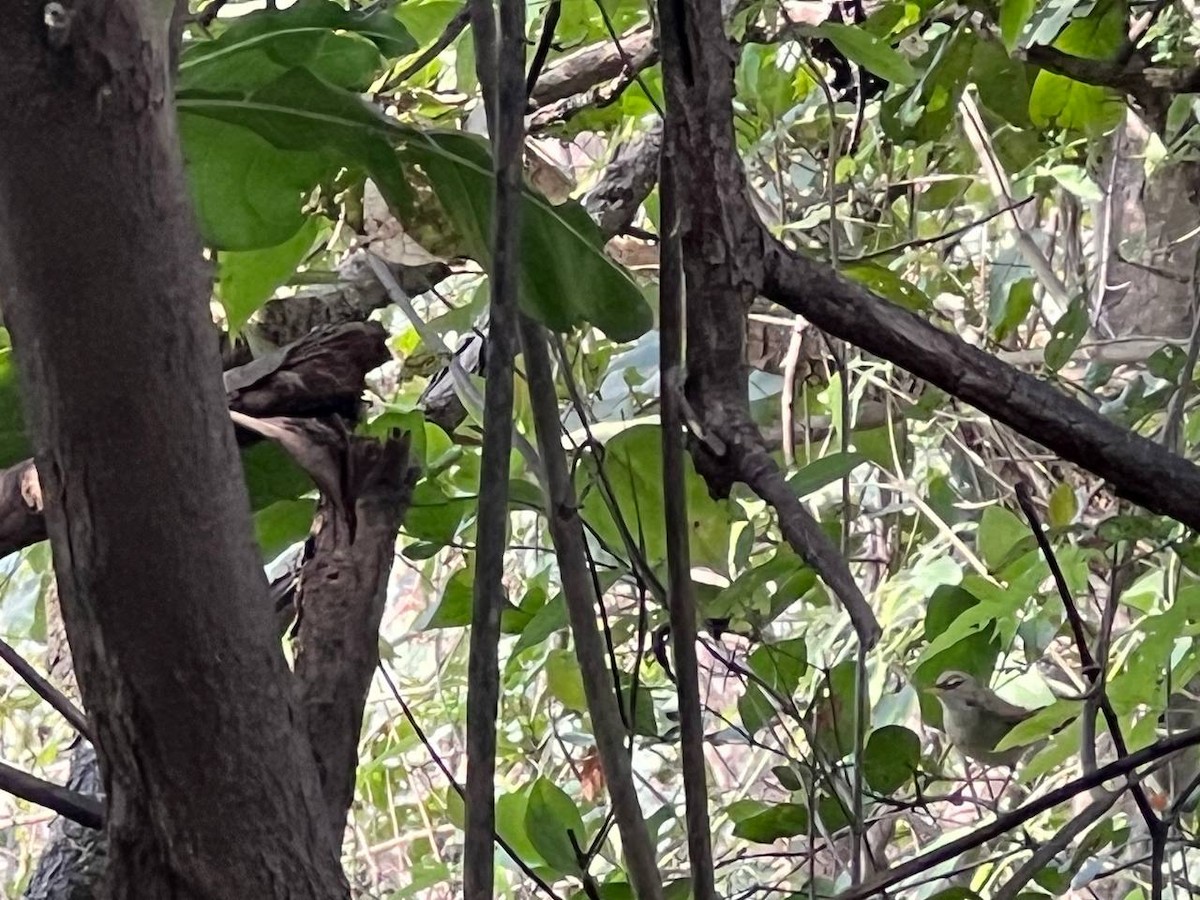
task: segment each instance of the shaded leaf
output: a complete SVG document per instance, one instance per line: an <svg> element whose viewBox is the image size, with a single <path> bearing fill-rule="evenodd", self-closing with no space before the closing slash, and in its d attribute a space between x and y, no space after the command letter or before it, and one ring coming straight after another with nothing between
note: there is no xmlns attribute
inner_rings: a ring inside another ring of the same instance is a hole
<svg viewBox="0 0 1200 900"><path fill-rule="evenodd" d="M898 725L888 725L873 731L868 735L863 754L863 775L868 785L881 795L888 796L905 786L912 784L920 762L920 738L909 729Z"/></svg>
<svg viewBox="0 0 1200 900"><path fill-rule="evenodd" d="M525 830L531 844L548 864L562 874L576 874L580 871L576 846L586 851L588 839L581 816L575 804L564 791L548 779L539 778L534 784L530 792L524 820ZM572 841L570 834L574 834L574 845Z"/></svg>

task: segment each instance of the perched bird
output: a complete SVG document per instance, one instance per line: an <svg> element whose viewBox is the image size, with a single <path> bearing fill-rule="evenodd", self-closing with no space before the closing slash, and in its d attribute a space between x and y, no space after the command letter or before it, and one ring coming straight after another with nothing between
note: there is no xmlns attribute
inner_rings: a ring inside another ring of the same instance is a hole
<svg viewBox="0 0 1200 900"><path fill-rule="evenodd" d="M940 675L933 688L942 707L944 730L954 745L965 757L987 765L1005 765L1013 768L1028 747L1015 747L997 753L995 748L1015 726L1032 716L1033 712L1016 706L1004 700L989 688L982 685L971 675L957 671L948 671Z"/></svg>

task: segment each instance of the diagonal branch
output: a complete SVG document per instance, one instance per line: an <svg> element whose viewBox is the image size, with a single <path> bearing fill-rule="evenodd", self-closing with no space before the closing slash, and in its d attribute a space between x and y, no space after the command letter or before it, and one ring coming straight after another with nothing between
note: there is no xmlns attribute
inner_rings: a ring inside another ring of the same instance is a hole
<svg viewBox="0 0 1200 900"><path fill-rule="evenodd" d="M1073 463L1109 481L1116 493L1156 513L1170 516L1193 528L1200 528L1200 469L1155 443L1112 422L1035 377L1023 373L959 338L892 304L819 263L791 251L763 232L766 276L763 293L774 302L805 317L817 327L893 363L975 407Z"/></svg>
<svg viewBox="0 0 1200 900"><path fill-rule="evenodd" d="M49 782L0 762L0 789L27 801L54 811L64 818L89 828L96 829L103 827L105 815L103 805L95 798Z"/></svg>
<svg viewBox="0 0 1200 900"><path fill-rule="evenodd" d="M11 646L6 642L0 639L0 656L29 686L32 690L58 712L82 736L91 741L90 727L85 714L77 707L60 691L38 672Z"/></svg>
<svg viewBox="0 0 1200 900"><path fill-rule="evenodd" d="M576 496L563 447L554 380L543 328L527 317L520 316L520 331L537 439L546 472L545 493L548 524L559 567L562 586L594 734L632 884L639 900L662 900L663 891L655 848L637 798L629 757L624 744L626 730L605 660L605 650L596 622L599 597L587 565L585 539Z"/></svg>

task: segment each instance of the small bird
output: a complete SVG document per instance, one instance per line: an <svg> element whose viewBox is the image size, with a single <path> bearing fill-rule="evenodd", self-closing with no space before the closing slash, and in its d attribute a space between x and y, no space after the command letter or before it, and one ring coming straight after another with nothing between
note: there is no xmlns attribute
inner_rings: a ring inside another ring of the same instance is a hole
<svg viewBox="0 0 1200 900"><path fill-rule="evenodd" d="M944 730L954 745L965 757L987 765L1002 765L1014 767L1028 747L1013 747L997 753L995 748L1014 727L1032 716L1033 712L1014 705L1002 699L991 689L981 685L972 675L958 671L947 671L940 675L933 688L942 707Z"/></svg>

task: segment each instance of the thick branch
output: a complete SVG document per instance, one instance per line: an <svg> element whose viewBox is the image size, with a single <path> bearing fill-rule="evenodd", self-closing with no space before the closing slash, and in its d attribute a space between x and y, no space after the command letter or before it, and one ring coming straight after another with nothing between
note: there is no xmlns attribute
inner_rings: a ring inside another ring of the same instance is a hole
<svg viewBox="0 0 1200 900"><path fill-rule="evenodd" d="M543 72L529 98L539 107L581 93L603 82L618 78L626 69L626 58L642 68L653 64L657 57L652 29L648 26L641 26L622 35L620 39L620 50L613 42L606 40L593 44L561 58Z"/></svg>
<svg viewBox="0 0 1200 900"><path fill-rule="evenodd" d="M396 535L411 495L414 471L408 465L409 438L393 436L384 442L343 434L339 442L321 442L327 467L343 473L340 493L322 493L310 546L312 551L301 572L297 602L299 619L295 670L308 733L321 778L331 826L340 834L353 798L359 734L369 686L378 662L379 630L395 548Z"/></svg>
<svg viewBox="0 0 1200 900"><path fill-rule="evenodd" d="M349 895L334 839L325 821L317 775L288 685L291 679L265 600L266 586L251 527L249 501L228 416L209 307L211 288L189 199L170 96L167 7L128 0L96 0L49 24L41 15L14 15L0 32L6 77L0 81L0 283L43 493L59 591L81 692L92 723L109 801L105 826L111 841L105 892L111 898L240 896L326 898Z"/></svg>
<svg viewBox="0 0 1200 900"><path fill-rule="evenodd" d="M972 405L1071 462L1109 481L1116 493L1156 513L1168 515L1193 528L1200 528L1200 469L1157 444L1110 421L1038 379L1021 372L914 315L882 299L833 271L829 266L799 256L764 234L766 269L765 295L826 331L891 362Z"/></svg>
<svg viewBox="0 0 1200 900"><path fill-rule="evenodd" d="M339 325L323 326L290 345L224 373L226 398L231 410L257 417L288 416L313 417L341 416L351 421L357 420L366 374L390 358L384 330L376 323L349 322ZM0 558L46 538L40 483L32 460L26 460L0 472ZM238 437L244 442L252 436L239 428Z"/></svg>
<svg viewBox="0 0 1200 900"><path fill-rule="evenodd" d="M91 829L101 828L104 820L104 808L100 801L95 798L49 782L0 762L0 789L34 804L52 810L65 818Z"/></svg>

